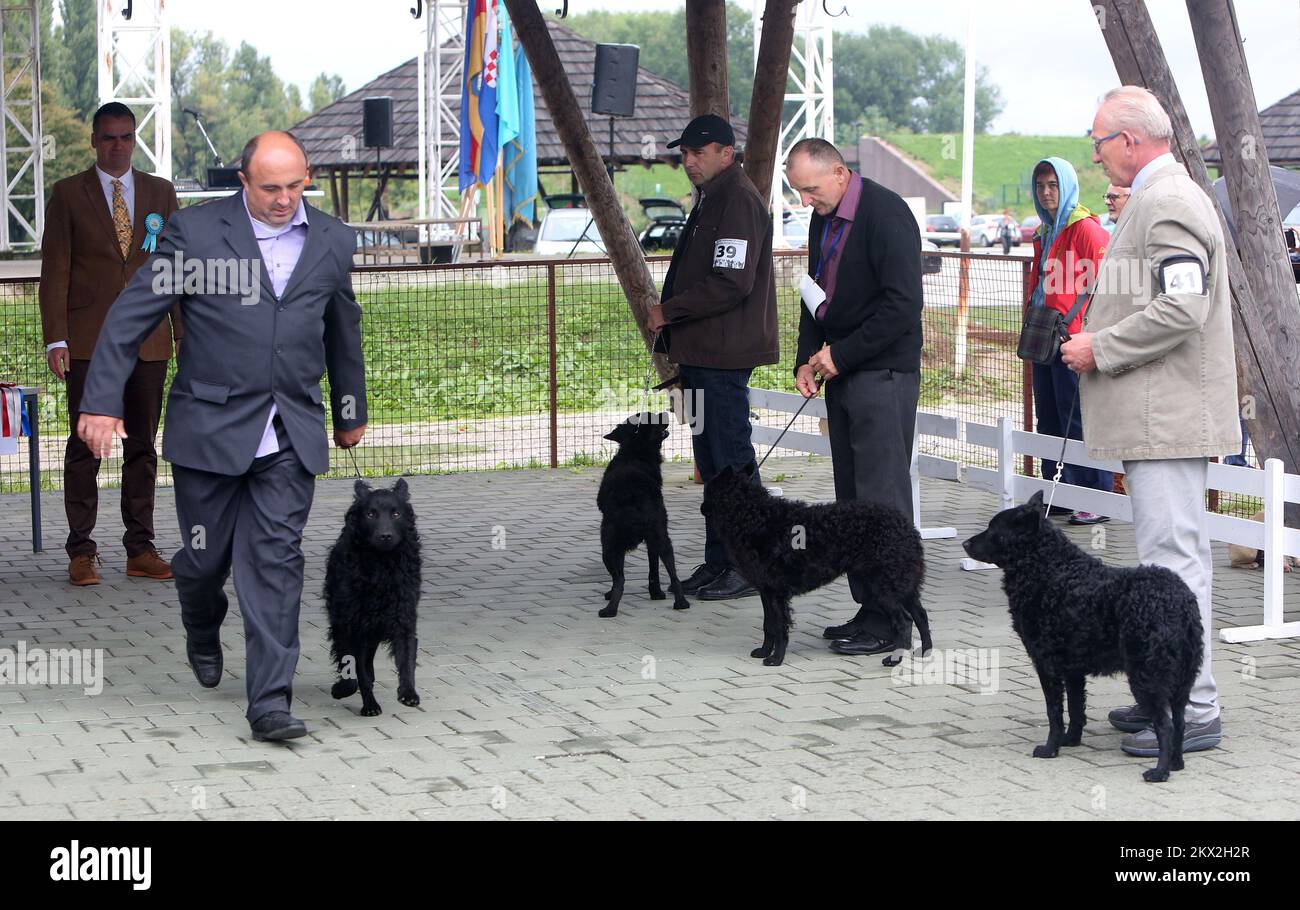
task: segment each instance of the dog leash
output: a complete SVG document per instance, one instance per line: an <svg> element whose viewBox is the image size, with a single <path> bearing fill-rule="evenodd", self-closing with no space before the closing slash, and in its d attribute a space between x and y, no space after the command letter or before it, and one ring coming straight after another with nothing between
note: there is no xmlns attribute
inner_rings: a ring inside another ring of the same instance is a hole
<svg viewBox="0 0 1300 910"><path fill-rule="evenodd" d="M357 478L362 478L357 461L355 457L355 446L351 446L346 449L350 456L353 464L355 473Z"/></svg>
<svg viewBox="0 0 1300 910"><path fill-rule="evenodd" d="M803 411L809 401L813 400L815 396L805 397L803 402L794 414L790 420L772 444L768 451L758 463L755 469L756 473L762 466L778 445L783 437ZM816 380L817 387L820 391L825 379L825 376L818 376Z"/></svg>
<svg viewBox="0 0 1300 910"><path fill-rule="evenodd" d="M1054 496L1062 475L1066 448L1068 444L1068 428L1072 418L1074 408L1079 398L1079 386L1076 382L1076 387L1073 399L1066 417L1066 425L1060 458L1056 461L1056 468L1048 498L1046 503L1044 516L1049 516Z"/></svg>

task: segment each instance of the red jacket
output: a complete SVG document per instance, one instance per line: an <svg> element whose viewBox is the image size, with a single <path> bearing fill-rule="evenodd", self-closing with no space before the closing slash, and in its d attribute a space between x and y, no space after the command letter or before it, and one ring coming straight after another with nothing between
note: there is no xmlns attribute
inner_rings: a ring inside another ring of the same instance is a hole
<svg viewBox="0 0 1300 910"><path fill-rule="evenodd" d="M1077 292L1087 292L1097 280L1098 270L1110 236L1095 215L1089 214L1067 225L1054 242L1050 251L1044 289L1044 303L1066 315L1075 302ZM1036 235L1034 241L1034 254L1031 269L1030 289L1031 297L1040 280L1045 280L1039 267L1042 257L1042 235ZM1081 331L1083 315L1082 309L1067 328L1072 335Z"/></svg>

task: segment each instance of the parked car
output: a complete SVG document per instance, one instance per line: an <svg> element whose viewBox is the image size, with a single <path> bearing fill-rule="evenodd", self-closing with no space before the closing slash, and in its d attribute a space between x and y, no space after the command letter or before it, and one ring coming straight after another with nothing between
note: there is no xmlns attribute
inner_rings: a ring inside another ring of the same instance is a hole
<svg viewBox="0 0 1300 910"><path fill-rule="evenodd" d="M534 250L540 256L600 255L605 253L605 248L591 213L585 206L585 199L579 195L565 194L545 197L548 209L542 220Z"/></svg>
<svg viewBox="0 0 1300 910"><path fill-rule="evenodd" d="M926 254L937 254L940 250L938 245L925 239L921 239L921 245L923 274L936 274L941 271L943 263L943 256Z"/></svg>
<svg viewBox="0 0 1300 910"><path fill-rule="evenodd" d="M970 241L972 246L981 245L987 248L1001 243L1000 230L1003 215L973 215L970 224Z"/></svg>
<svg viewBox="0 0 1300 910"><path fill-rule="evenodd" d="M675 249L687 219L683 208L676 200L657 197L649 197L638 200L650 222L639 238L642 249L646 252L671 252Z"/></svg>
<svg viewBox="0 0 1300 910"><path fill-rule="evenodd" d="M1285 242L1288 249L1290 259L1296 283L1300 283L1300 205L1297 205L1283 220Z"/></svg>
<svg viewBox="0 0 1300 910"><path fill-rule="evenodd" d="M806 249L808 245L809 217L797 211L786 210L783 214L783 235L785 239L786 246L791 249Z"/></svg>
<svg viewBox="0 0 1300 910"><path fill-rule="evenodd" d="M927 215L923 239L939 246L946 244L956 246L960 244L960 223L955 217L948 215Z"/></svg>
<svg viewBox="0 0 1300 910"><path fill-rule="evenodd" d="M1032 243L1036 232L1042 223L1038 215L1030 215L1020 222L1019 227L1021 242L1028 243Z"/></svg>

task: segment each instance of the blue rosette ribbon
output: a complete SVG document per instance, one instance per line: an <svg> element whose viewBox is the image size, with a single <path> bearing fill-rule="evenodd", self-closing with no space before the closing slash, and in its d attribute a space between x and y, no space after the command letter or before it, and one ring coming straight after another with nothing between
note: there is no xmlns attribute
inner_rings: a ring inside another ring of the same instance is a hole
<svg viewBox="0 0 1300 910"><path fill-rule="evenodd" d="M157 238L164 226L164 221L161 215L157 213L149 213L144 220L144 225L146 232L146 237L142 245L142 249L150 253L155 251L157 243Z"/></svg>

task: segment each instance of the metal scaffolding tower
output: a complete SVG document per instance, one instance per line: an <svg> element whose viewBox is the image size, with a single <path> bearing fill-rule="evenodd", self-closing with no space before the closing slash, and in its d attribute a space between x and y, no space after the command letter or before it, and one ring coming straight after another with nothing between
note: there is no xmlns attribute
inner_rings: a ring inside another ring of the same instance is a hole
<svg viewBox="0 0 1300 910"><path fill-rule="evenodd" d="M419 131L420 135L419 171L420 219L456 218L459 214L458 204L451 194L458 193L458 176L460 133L460 103L465 47L464 25L466 14L466 3L435 0L422 5L418 2L413 12L424 19L423 49L418 58ZM430 240L446 239L453 231L447 226L429 226Z"/></svg>
<svg viewBox="0 0 1300 910"><path fill-rule="evenodd" d="M33 250L39 247L44 225L44 181L43 162L46 151L43 144L40 96L39 14L36 0L19 1L7 0L0 8L0 50L2 82L0 93L0 172L0 252Z"/></svg>
<svg viewBox="0 0 1300 910"><path fill-rule="evenodd" d="M170 37L164 11L165 0L98 0L98 91L100 105L116 100L137 110L137 147L145 154L155 174L167 179L171 179L171 122ZM152 126L152 141L146 139Z"/></svg>
<svg viewBox="0 0 1300 910"><path fill-rule="evenodd" d="M802 0L797 8L784 110L790 112L784 115L778 141L771 204L775 227L774 241L778 244L783 240L782 224L785 208L801 208L798 197L785 179L784 164L790 148L801 139L815 137L834 143L833 99L833 66L831 17L819 0ZM755 66L759 49L764 5L763 0L753 0L753 19Z"/></svg>

